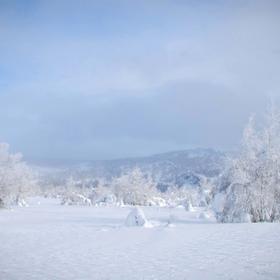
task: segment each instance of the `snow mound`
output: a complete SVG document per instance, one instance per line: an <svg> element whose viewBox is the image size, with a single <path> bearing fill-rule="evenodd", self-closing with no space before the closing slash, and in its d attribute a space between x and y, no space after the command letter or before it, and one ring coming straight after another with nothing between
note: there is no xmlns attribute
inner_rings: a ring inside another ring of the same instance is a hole
<svg viewBox="0 0 280 280"><path fill-rule="evenodd" d="M144 227L148 225L149 224L148 221L145 216L144 212L140 208L136 207L129 213L126 219L125 224L127 226L137 226Z"/></svg>

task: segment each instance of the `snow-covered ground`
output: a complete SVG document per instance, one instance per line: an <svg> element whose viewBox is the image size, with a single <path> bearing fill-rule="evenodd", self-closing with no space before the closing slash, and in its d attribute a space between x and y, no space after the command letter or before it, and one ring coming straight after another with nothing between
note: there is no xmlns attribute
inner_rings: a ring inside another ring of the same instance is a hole
<svg viewBox="0 0 280 280"><path fill-rule="evenodd" d="M0 280L23 280L96 279L221 279L280 279L280 224L216 224L212 218L197 212L187 212L183 209L149 208L142 208L149 222L149 227L125 227L125 220L132 208L60 206L57 200L37 198L31 201L31 207L0 211Z"/></svg>

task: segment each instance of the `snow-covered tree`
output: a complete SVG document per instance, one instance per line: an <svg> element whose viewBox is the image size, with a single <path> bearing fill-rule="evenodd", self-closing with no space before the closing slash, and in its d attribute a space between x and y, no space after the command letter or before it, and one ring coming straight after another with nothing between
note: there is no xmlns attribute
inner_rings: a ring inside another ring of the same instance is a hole
<svg viewBox="0 0 280 280"><path fill-rule="evenodd" d="M61 199L61 204L64 205L81 205L88 206L92 205L92 202L90 198L93 191L93 188L91 188L91 185L87 185L87 180L85 179L79 179L81 180L74 179L71 175L66 181L65 183L64 190L61 195L62 201Z"/></svg>
<svg viewBox="0 0 280 280"><path fill-rule="evenodd" d="M114 179L112 183L117 200L123 202L124 204L137 205L151 205L153 197L157 195L156 185L150 176L144 174L140 169L136 167L133 170Z"/></svg>
<svg viewBox="0 0 280 280"><path fill-rule="evenodd" d="M217 211L217 216L220 221L225 222L244 222L253 221L251 222L275 221L280 219L280 139L280 114L274 109L270 109L266 116L264 124L258 129L256 128L255 119L252 117L244 131L241 151L238 157L232 160L226 172L222 175L219 188L219 192L224 193L224 200L220 198L221 194L219 194L219 199L223 204L220 211Z"/></svg>
<svg viewBox="0 0 280 280"><path fill-rule="evenodd" d="M116 195L114 193L113 187L112 187L110 182L109 182L104 178L100 178L98 179L98 183L96 186L92 191L89 197L92 202L93 205L102 206L111 205L115 205L119 206L123 203L118 202L117 199Z"/></svg>
<svg viewBox="0 0 280 280"><path fill-rule="evenodd" d="M27 194L34 192L36 187L36 183L34 175L31 169L22 160L22 154L11 154L9 151L9 145L5 143L0 143L0 204L2 205L17 204L23 206L26 204L24 199Z"/></svg>

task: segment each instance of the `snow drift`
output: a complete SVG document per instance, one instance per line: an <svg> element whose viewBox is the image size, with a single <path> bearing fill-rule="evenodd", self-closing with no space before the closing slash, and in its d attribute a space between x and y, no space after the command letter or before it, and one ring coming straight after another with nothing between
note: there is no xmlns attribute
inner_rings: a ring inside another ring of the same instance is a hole
<svg viewBox="0 0 280 280"><path fill-rule="evenodd" d="M127 226L136 226L143 227L148 225L148 221L145 216L144 212L140 208L136 207L129 213L126 219L125 224Z"/></svg>

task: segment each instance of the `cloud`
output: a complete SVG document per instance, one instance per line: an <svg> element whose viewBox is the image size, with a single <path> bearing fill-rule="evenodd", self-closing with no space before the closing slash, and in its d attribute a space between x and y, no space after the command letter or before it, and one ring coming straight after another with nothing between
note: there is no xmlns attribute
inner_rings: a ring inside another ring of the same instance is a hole
<svg viewBox="0 0 280 280"><path fill-rule="evenodd" d="M187 147L204 146L229 149L238 143L242 128L251 112L264 110L266 101L270 96L279 97L280 50L279 17L280 9L277 1L199 1L142 1L138 3L127 1L99 3L94 1L75 2L29 1L27 5L20 1L5 5L1 3L0 22L0 60L0 122L1 126L0 137L30 156L42 157L46 156L79 158L112 157L144 154Z"/></svg>

